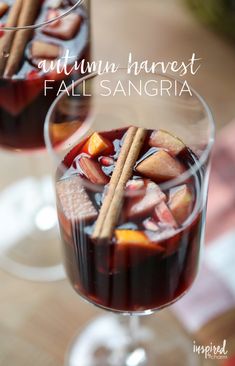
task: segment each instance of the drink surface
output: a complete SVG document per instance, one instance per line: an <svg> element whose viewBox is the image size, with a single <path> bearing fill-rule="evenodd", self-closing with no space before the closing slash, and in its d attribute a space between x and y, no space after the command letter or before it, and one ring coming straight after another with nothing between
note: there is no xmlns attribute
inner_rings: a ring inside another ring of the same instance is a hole
<svg viewBox="0 0 235 366"><path fill-rule="evenodd" d="M0 145L5 148L16 149L36 149L44 147L43 126L46 114L51 104L56 97L62 80L67 84L71 84L71 77L53 71L46 74L38 66L41 61L45 61L46 65L54 64L67 52L75 58L71 62L89 58L89 10L83 5L77 7L68 15L45 26L32 31L21 30L17 31L4 30L4 26L9 24L16 1L7 0L0 3L5 3L5 11L0 12L0 22L1 26L0 35ZM41 23L55 18L63 14L71 8L76 2L75 0L46 0L39 1L32 24ZM44 86L45 80L55 80L50 82L50 86L45 95ZM19 20L24 8L18 15ZM18 38L23 38L20 44ZM31 2L35 6L37 2ZM18 22L16 26L22 24Z"/></svg>
<svg viewBox="0 0 235 366"><path fill-rule="evenodd" d="M202 224L202 212L196 208L201 186L201 173L188 177L186 181L163 190L164 183L176 178L194 165L197 158L179 139L161 130L145 130L138 129L129 149L126 159L118 172L132 127L124 129L94 133L70 151L59 168L57 174L57 205L67 273L75 290L85 298L94 303L107 309L126 312L151 310L166 306L185 293L191 285L197 272ZM128 164L133 156L133 150L137 158L132 160L128 174L126 174ZM141 137L136 146L136 138L140 130ZM116 183L113 196L109 194ZM114 181L119 172L119 178Z"/></svg>

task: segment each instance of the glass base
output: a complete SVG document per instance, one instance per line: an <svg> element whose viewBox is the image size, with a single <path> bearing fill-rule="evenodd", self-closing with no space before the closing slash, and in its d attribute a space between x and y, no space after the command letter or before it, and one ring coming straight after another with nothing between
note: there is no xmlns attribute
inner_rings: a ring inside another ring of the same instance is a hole
<svg viewBox="0 0 235 366"><path fill-rule="evenodd" d="M110 314L100 317L91 322L74 341L66 356L65 362L65 366L174 366L197 366L202 365L198 355L193 354L193 342L180 333L170 327L166 329L169 322L166 324L161 318L153 317L143 317L143 324L132 330L128 327L128 316L118 316Z"/></svg>
<svg viewBox="0 0 235 366"><path fill-rule="evenodd" d="M65 275L63 267L61 263L61 256L60 243L52 183L50 177L46 176L39 179L29 177L18 181L2 191L0 197L0 231L2 239L0 245L0 267L6 271L19 277L24 279L36 281L53 281L63 279Z"/></svg>

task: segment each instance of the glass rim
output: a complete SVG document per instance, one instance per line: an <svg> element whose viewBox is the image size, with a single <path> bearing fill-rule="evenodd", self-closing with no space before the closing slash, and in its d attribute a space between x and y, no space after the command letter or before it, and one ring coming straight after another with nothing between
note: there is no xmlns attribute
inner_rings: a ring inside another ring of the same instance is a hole
<svg viewBox="0 0 235 366"><path fill-rule="evenodd" d="M100 75L96 72L84 76L75 81L67 87L67 90L58 95L51 105L46 116L44 126L44 139L46 147L56 164L56 170L62 166L64 159L69 152L64 155L63 160L59 159L55 151L69 141L74 140L79 133L81 139L92 125L92 118L88 117L87 121L74 133L64 142L55 146L52 145L50 137L50 119L57 105L64 96L75 87L87 80L91 79L97 76L101 76L108 74L114 75L118 73L106 72ZM209 158L214 143L215 135L215 122L210 108L203 97L193 88L189 84L190 90L192 93L202 105L206 113L208 120L210 131L208 142L200 157L198 159L191 167L181 174L178 177L159 184L159 187L163 190L168 190L173 187L184 183L189 178L196 175L198 171L202 168ZM79 177L83 183L84 186L95 191L99 192L103 191L102 186L92 183L81 177ZM168 74L158 73L150 73L152 75L163 77L176 81L183 85L183 81L179 78ZM140 194L144 191L140 189L134 192L128 193L125 196L135 196ZM126 68L119 67L117 72L127 70ZM141 72L143 74L148 75L149 73ZM70 151L74 150L72 146Z"/></svg>
<svg viewBox="0 0 235 366"><path fill-rule="evenodd" d="M63 18L68 15L80 5L85 1L83 0L78 0L75 4L70 7L72 8L70 8L62 14L55 17L44 22L40 22L40 23L22 26L14 26L10 27L8 26L4 26L4 31L12 31L27 30L28 29L32 30L40 28L46 25L50 24Z"/></svg>

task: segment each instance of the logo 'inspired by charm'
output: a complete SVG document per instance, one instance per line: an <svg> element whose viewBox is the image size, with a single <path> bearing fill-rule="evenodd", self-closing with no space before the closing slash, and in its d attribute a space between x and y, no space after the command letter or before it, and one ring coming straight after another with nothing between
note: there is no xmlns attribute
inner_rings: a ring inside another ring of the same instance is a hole
<svg viewBox="0 0 235 366"><path fill-rule="evenodd" d="M228 352L226 349L226 345L227 341L225 339L222 344L223 345L216 345L211 342L210 345L197 345L195 340L193 343L193 352L199 354L197 355L203 354L206 360L207 359L227 359Z"/></svg>

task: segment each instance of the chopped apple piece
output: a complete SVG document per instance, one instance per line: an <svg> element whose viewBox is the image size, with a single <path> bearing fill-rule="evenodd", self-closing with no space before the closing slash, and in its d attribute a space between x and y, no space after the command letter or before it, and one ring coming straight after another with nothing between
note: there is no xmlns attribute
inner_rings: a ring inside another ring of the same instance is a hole
<svg viewBox="0 0 235 366"><path fill-rule="evenodd" d="M126 185L126 190L129 192L133 192L138 191L144 188L145 187L144 180L140 179L136 180L129 180Z"/></svg>
<svg viewBox="0 0 235 366"><path fill-rule="evenodd" d="M48 24L52 27L58 26L59 25L61 21L60 19L55 19L60 16L60 12L54 8L52 8L48 10L46 18L46 21L52 21L52 20L54 21Z"/></svg>
<svg viewBox="0 0 235 366"><path fill-rule="evenodd" d="M95 132L90 136L90 137L83 147L82 150L82 152L86 153L93 157L94 157L100 154L109 153L111 152L113 148L111 143L106 139L102 137L99 133Z"/></svg>
<svg viewBox="0 0 235 366"><path fill-rule="evenodd" d="M110 157L104 156L100 159L100 162L103 166L108 167L114 165L114 159Z"/></svg>
<svg viewBox="0 0 235 366"><path fill-rule="evenodd" d="M178 154L185 148L185 144L178 138L163 130L156 130L151 134L149 144L153 147L159 147L165 149L166 149L174 156Z"/></svg>
<svg viewBox="0 0 235 366"><path fill-rule="evenodd" d="M64 17L64 18L60 19L60 21L55 27L50 24L43 28L43 32L48 35L54 37L64 40L69 40L73 38L79 30L82 22L82 17L77 13L71 13Z"/></svg>
<svg viewBox="0 0 235 366"><path fill-rule="evenodd" d="M32 42L31 51L31 55L33 59L55 59L59 58L60 54L61 54L61 50L60 46L50 43L42 41L36 40Z"/></svg>
<svg viewBox="0 0 235 366"><path fill-rule="evenodd" d="M169 207L175 219L177 220L178 224L182 224L188 217L192 211L193 199L192 193L190 191L187 185L182 185L182 186L170 195Z"/></svg>
<svg viewBox="0 0 235 366"><path fill-rule="evenodd" d="M138 173L152 179L157 182L161 182L169 180L175 178L184 172L185 170L182 164L177 160L170 155L170 154L163 150L161 150L147 158L138 165L136 169Z"/></svg>
<svg viewBox="0 0 235 366"><path fill-rule="evenodd" d="M144 228L149 231L154 232L158 232L160 229L156 222L151 218L149 218L145 220L144 219L143 224Z"/></svg>
<svg viewBox="0 0 235 366"><path fill-rule="evenodd" d="M0 17L1 17L6 13L9 8L9 6L6 2L0 1Z"/></svg>
<svg viewBox="0 0 235 366"><path fill-rule="evenodd" d="M153 182L146 180L143 185L139 186L140 192L137 196L132 196L127 199L125 207L125 215L127 219L131 219L142 216L143 217L149 215L153 211L155 206L161 201L166 199L165 195L160 189L158 185ZM132 182L139 182L139 180L134 181L129 181L129 189L134 183ZM144 182L141 179L140 182Z"/></svg>
<svg viewBox="0 0 235 366"><path fill-rule="evenodd" d="M72 221L91 221L95 219L98 215L98 213L91 201L82 184L81 179L77 176L73 176L62 180L56 183L56 188L58 203L58 208L60 212L64 215L65 219Z"/></svg>
<svg viewBox="0 0 235 366"><path fill-rule="evenodd" d="M92 183L100 185L104 185L108 183L109 182L109 178L105 175L100 166L98 162L95 161L90 158L86 157L81 157L79 160L79 165L83 173Z"/></svg>
<svg viewBox="0 0 235 366"><path fill-rule="evenodd" d="M178 227L177 222L176 223L175 219L167 205L164 201L161 201L155 208L155 213L159 221L171 227L176 228Z"/></svg>

